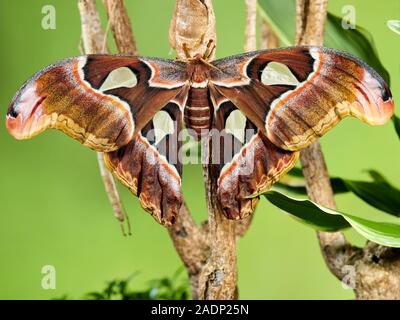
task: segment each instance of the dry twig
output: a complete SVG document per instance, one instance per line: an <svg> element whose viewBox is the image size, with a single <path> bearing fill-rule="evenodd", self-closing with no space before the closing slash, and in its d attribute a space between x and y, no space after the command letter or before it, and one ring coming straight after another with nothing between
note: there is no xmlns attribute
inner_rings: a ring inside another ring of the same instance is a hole
<svg viewBox="0 0 400 320"><path fill-rule="evenodd" d="M274 33L272 29L265 19L262 19L260 28L261 34L261 41L260 45L261 49L270 49L279 47L279 40L278 36Z"/></svg>
<svg viewBox="0 0 400 320"><path fill-rule="evenodd" d="M113 34L116 45L120 53L136 55L138 54L138 52L129 17L125 7L123 0L103 0L106 11L109 21L110 26Z"/></svg>
<svg viewBox="0 0 400 320"><path fill-rule="evenodd" d="M301 162L306 182L307 191L310 199L320 204L335 210L336 206L325 160L318 140L301 152ZM327 11L327 0L313 0L309 1L303 0L297 0L297 17L296 22L297 26L296 41L296 45L323 45L324 28ZM340 232L331 233L319 232L318 236L320 243L322 252L329 268L339 279L341 279L344 265L346 265L347 255L343 255L346 251L347 245L344 235Z"/></svg>
<svg viewBox="0 0 400 320"><path fill-rule="evenodd" d="M100 18L94 0L78 0L78 6L81 18L82 36L83 51L87 54L102 53L106 53L106 36L102 31ZM98 153L97 155L101 176L115 215L118 220L122 223L126 216L128 227L128 233L130 233L130 228L129 221L123 207L113 176L106 168L102 153ZM121 223L122 233L126 235L122 224Z"/></svg>

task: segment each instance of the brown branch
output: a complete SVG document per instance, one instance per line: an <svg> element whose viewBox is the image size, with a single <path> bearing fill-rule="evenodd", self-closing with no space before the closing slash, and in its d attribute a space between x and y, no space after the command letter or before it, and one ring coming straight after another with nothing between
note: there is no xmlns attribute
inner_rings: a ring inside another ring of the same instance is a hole
<svg viewBox="0 0 400 320"><path fill-rule="evenodd" d="M123 0L103 0L104 4L116 45L120 53L136 55L138 54L138 52L129 17L126 9Z"/></svg>
<svg viewBox="0 0 400 320"><path fill-rule="evenodd" d="M261 34L261 38L260 45L261 49L269 49L276 48L280 45L278 36L275 34L271 27L265 19L262 19L260 28Z"/></svg>
<svg viewBox="0 0 400 320"><path fill-rule="evenodd" d="M199 290L199 275L209 255L209 240L205 231L198 227L191 216L185 203L181 208L179 213L179 217L173 226L168 229L169 234L175 247L187 270L191 285L192 299L196 300L200 298L198 294Z"/></svg>
<svg viewBox="0 0 400 320"><path fill-rule="evenodd" d="M306 183L307 192L311 200L335 210L336 206L325 160L319 142L317 141L301 152L301 162ZM297 14L296 24L297 22L296 44L301 45L323 45L324 28L327 12L327 0L298 0L296 8ZM324 258L329 268L334 275L340 279L343 279L343 268L348 262L352 254L352 248L347 242L344 236L341 232L328 233L324 232L318 232L318 237Z"/></svg>
<svg viewBox="0 0 400 320"><path fill-rule="evenodd" d="M331 233L319 232L318 237L324 258L331 272L340 279L352 283L358 299L400 299L400 253L399 249L387 248L369 242L362 250L351 245L346 240L343 234L339 232ZM336 208L324 158L319 143L317 142L301 152L301 161L306 182L307 191L310 197L314 201L331 208ZM322 45L327 3L327 0L311 0L307 1L298 1L297 10L298 14L297 18L298 30L296 38L299 44L305 44Z"/></svg>
<svg viewBox="0 0 400 320"><path fill-rule="evenodd" d="M237 290L237 270L236 247L236 238L235 221L227 219L221 211L217 197L217 166L211 164L211 157L208 157L208 161L203 161L203 172L205 184L207 205L209 217L208 218L208 223L210 247L210 254L206 263L203 268L199 277L199 298L209 300L229 300L236 299L238 295ZM211 154L212 146L212 141L211 137L204 137L202 142L203 144L202 151L206 157Z"/></svg>
<svg viewBox="0 0 400 320"><path fill-rule="evenodd" d="M255 51L257 48L256 24L257 22L257 0L245 0L246 8L246 22L245 37L245 41L244 50L247 52L251 51Z"/></svg>
<svg viewBox="0 0 400 320"><path fill-rule="evenodd" d="M322 45L324 36L324 29L327 11L328 0L297 0L296 13L297 13L296 20L296 44L301 45Z"/></svg>
<svg viewBox="0 0 400 320"><path fill-rule="evenodd" d="M80 13L81 19L82 37L83 51L87 54L102 53L106 51L104 44L106 35L102 31L100 18L96 7L95 0L78 0L78 8ZM97 155L100 171L104 186L112 206L116 218L122 223L127 216L123 208L117 188L113 176L106 168L104 161L103 154L99 152ZM130 227L128 219L128 233L130 233ZM122 233L125 235L125 232L121 223Z"/></svg>
<svg viewBox="0 0 400 320"><path fill-rule="evenodd" d="M107 169L104 162L104 158L102 153L97 153L99 165L100 172L107 194L113 194L116 189L115 180ZM125 218L125 213L123 209L122 210L122 206L118 192L116 192L113 197L110 197L109 199L111 203L116 218L121 222L123 222ZM109 179L110 175L112 179Z"/></svg>
<svg viewBox="0 0 400 320"><path fill-rule="evenodd" d="M244 49L246 52L255 51L257 48L257 0L245 0L246 8L246 17L245 40ZM249 216L236 222L235 227L235 231L238 238L243 237L248 230L252 222L255 212L254 212Z"/></svg>
<svg viewBox="0 0 400 320"><path fill-rule="evenodd" d="M363 249L357 248L349 244L342 233L338 232L331 233L319 232L318 237L324 258L331 272L340 279L352 283L357 299L400 299L400 249L389 248L369 242ZM325 162L319 143L317 142L301 152L301 161L306 182L307 191L311 200L331 208L336 208L328 173ZM296 43L300 44L323 45L324 26L327 12L327 0L297 0L297 26Z"/></svg>
<svg viewBox="0 0 400 320"><path fill-rule="evenodd" d="M246 0L246 12L247 14L246 18L245 41L244 49L246 52L253 51L257 50L257 34L256 30L257 22L257 0ZM273 48L279 46L279 40L276 35L268 25L264 18L261 21L261 41L260 41L262 49ZM236 228L236 233L238 238L244 236L248 230L251 224L254 217L255 212L247 217L241 220L237 221L235 228Z"/></svg>
<svg viewBox="0 0 400 320"><path fill-rule="evenodd" d="M102 31L100 18L97 10L95 0L78 0L78 8L80 13L81 21L82 37L84 53L89 54L102 53L105 36L103 31Z"/></svg>

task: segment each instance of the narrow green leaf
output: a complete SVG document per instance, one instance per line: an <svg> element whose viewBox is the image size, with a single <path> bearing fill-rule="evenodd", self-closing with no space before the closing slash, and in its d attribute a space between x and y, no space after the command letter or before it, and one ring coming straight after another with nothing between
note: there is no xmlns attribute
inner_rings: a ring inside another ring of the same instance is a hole
<svg viewBox="0 0 400 320"><path fill-rule="evenodd" d="M296 13L294 4L289 0L258 0L259 14L266 20L280 40L282 46L291 46L294 44L295 30L294 26Z"/></svg>
<svg viewBox="0 0 400 320"><path fill-rule="evenodd" d="M330 178L331 183L333 191L336 194L346 193L350 191L349 190L346 185L343 179L341 178L333 177L335 178Z"/></svg>
<svg viewBox="0 0 400 320"><path fill-rule="evenodd" d="M366 170L366 171L370 176L373 180L374 182L381 183L386 185L391 186L391 185L388 181L382 174L377 171L373 169L368 169L370 170Z"/></svg>
<svg viewBox="0 0 400 320"><path fill-rule="evenodd" d="M392 120L394 124L395 130L399 138L400 138L400 118L395 115L393 115L392 118Z"/></svg>
<svg viewBox="0 0 400 320"><path fill-rule="evenodd" d="M331 178L331 184L335 194L345 193L350 191L362 200L372 206L384 212L400 218L400 190L389 183L385 177L375 170L369 170L368 172L374 181L371 182L350 180L341 178ZM284 178L279 182L274 185L274 189L282 191L286 191L300 195L308 195L305 186L305 182L301 183L300 174L301 171L297 170L293 172L296 180L296 185L290 185L290 178ZM293 169L288 173L289 177L292 173Z"/></svg>
<svg viewBox="0 0 400 320"><path fill-rule="evenodd" d="M330 214L325 213L314 203L308 200L301 200L292 198L273 190L265 192L264 196L273 204L279 208L289 213L299 221L304 223L318 230L329 231L335 231L350 227L349 223L340 215L333 212Z"/></svg>
<svg viewBox="0 0 400 320"><path fill-rule="evenodd" d="M390 79L389 74L380 61L371 34L365 29L357 25L355 29L342 29L342 19L330 13L328 13L325 31L325 37L324 46L339 49L351 53L364 61L378 72L385 80L389 84ZM259 11L261 16L269 22L272 28L280 39L283 46L293 45L295 36L295 19L296 13L294 0L259 0Z"/></svg>
<svg viewBox="0 0 400 320"><path fill-rule="evenodd" d="M288 173L288 175L292 175L291 176L304 178L303 171L302 173L302 168L295 167L291 169Z"/></svg>
<svg viewBox="0 0 400 320"><path fill-rule="evenodd" d="M374 221L362 218L342 212L330 209L317 204L309 200L297 199L287 196L276 191L267 191L264 195L270 202L279 208L287 212L300 221L316 229L326 231L333 231L345 228L350 225L359 233L367 239L382 245L393 247L400 247L400 224Z"/></svg>
<svg viewBox="0 0 400 320"><path fill-rule="evenodd" d="M395 216L400 217L400 191L392 186L386 184L374 182L368 182L347 180L343 180L347 188L367 203L376 208L390 214Z"/></svg>
<svg viewBox="0 0 400 320"><path fill-rule="evenodd" d="M365 219L347 214L343 214L345 218L351 225L355 230L367 239L374 242L385 246L392 247L400 248L400 225L395 223L377 222Z"/></svg>
<svg viewBox="0 0 400 320"><path fill-rule="evenodd" d="M307 191L305 185L305 181L303 180L301 184L299 180L299 176L296 176L296 183L292 184L290 178L284 178L282 179L278 182L274 184L274 188L291 192L295 194L303 195L307 195ZM336 194L346 193L350 191L345 184L343 179L339 178L332 178L330 179L333 191ZM291 175L292 171L290 171L287 175ZM304 176L302 176L303 178L304 180Z"/></svg>
<svg viewBox="0 0 400 320"><path fill-rule="evenodd" d="M280 192L285 192L285 191L289 192L293 194L300 195L307 195L307 191L305 186L297 185L292 185L285 183L281 182L277 182L272 186L273 190L276 190Z"/></svg>
<svg viewBox="0 0 400 320"><path fill-rule="evenodd" d="M342 19L332 14L328 13L327 22L325 32L325 38L324 45L328 47L336 48L353 54L365 62L379 73L388 84L390 84L390 76L388 72L384 67L380 61L372 35L365 29L357 24L356 29L342 29Z"/></svg>
<svg viewBox="0 0 400 320"><path fill-rule="evenodd" d="M388 20L387 22L387 26L394 32L400 35L400 20Z"/></svg>

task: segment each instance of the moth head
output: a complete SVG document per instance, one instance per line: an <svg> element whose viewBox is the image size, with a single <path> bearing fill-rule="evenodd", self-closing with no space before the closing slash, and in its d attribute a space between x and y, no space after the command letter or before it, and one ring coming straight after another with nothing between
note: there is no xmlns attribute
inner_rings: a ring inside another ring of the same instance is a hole
<svg viewBox="0 0 400 320"><path fill-rule="evenodd" d="M8 109L6 119L6 126L9 133L17 139L28 139L38 134L46 129L50 125L50 120L46 114L44 113L43 106L46 96L39 93L36 86L35 81L28 81L17 93L14 97Z"/></svg>
<svg viewBox="0 0 400 320"><path fill-rule="evenodd" d="M57 118L69 108L72 108L73 100L73 93L68 85L68 78L71 78L72 72L72 67L77 59L68 59L55 64L51 65L38 72L19 89L12 100L9 106L6 118L6 126L10 134L18 139L29 139L37 135L50 127L56 127Z"/></svg>
<svg viewBox="0 0 400 320"><path fill-rule="evenodd" d="M49 128L58 129L85 145L100 152L107 152L115 150L132 140L134 129L134 123L129 106L126 102L111 94L107 90L115 89L117 84L114 72L105 72L104 90L94 88L89 81L85 80L85 73L84 68L88 62L85 56L61 61L42 70L24 84L14 97L9 107L6 118L6 126L10 134L18 139L29 139ZM137 85L129 79L123 78L125 87Z"/></svg>

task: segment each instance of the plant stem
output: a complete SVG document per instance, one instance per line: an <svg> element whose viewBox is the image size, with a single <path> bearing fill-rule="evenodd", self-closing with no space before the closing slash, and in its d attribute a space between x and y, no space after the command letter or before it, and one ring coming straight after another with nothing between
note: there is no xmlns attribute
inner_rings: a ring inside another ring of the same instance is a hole
<svg viewBox="0 0 400 320"><path fill-rule="evenodd" d="M84 53L88 54L103 53L107 52L105 44L106 36L102 31L100 18L94 0L78 0L78 6L81 18L82 37L83 49ZM104 161L103 154L101 153L97 153L97 158L101 175L105 189L110 201L116 218L120 221L123 234L125 235L125 232L122 223L127 216L122 204L114 178L110 172L106 168ZM130 235L130 225L127 217L128 232Z"/></svg>
<svg viewBox="0 0 400 320"><path fill-rule="evenodd" d="M230 220L225 217L220 207L217 197L217 181L218 175L217 167L211 163L212 137L208 136L202 138L203 165L203 172L206 194L206 199L208 211L208 233L210 244L210 254L203 268L199 278L199 298L207 300L231 300L237 298L237 270L236 247L236 240L235 221Z"/></svg>
<svg viewBox="0 0 400 320"><path fill-rule="evenodd" d="M138 51L131 24L127 11L124 4L124 0L103 0L106 11L114 38L117 47L119 52L125 54L137 55Z"/></svg>
<svg viewBox="0 0 400 320"><path fill-rule="evenodd" d="M301 152L300 158L306 183L307 192L311 200L316 202L329 208L336 209L336 206L325 160L319 142L317 141ZM298 0L296 8L297 13L296 22L296 45L323 45L324 28L327 12L328 0ZM346 252L347 242L344 236L341 232L330 233L324 232L318 232L318 237L324 259L332 273L340 279L343 277L342 270L345 264L347 257L344 253Z"/></svg>
<svg viewBox="0 0 400 320"><path fill-rule="evenodd" d="M261 24L260 28L261 32L261 44L260 42L261 49L270 49L279 47L279 40L278 36L274 33L271 27L268 22L264 19L263 19L261 15Z"/></svg>

